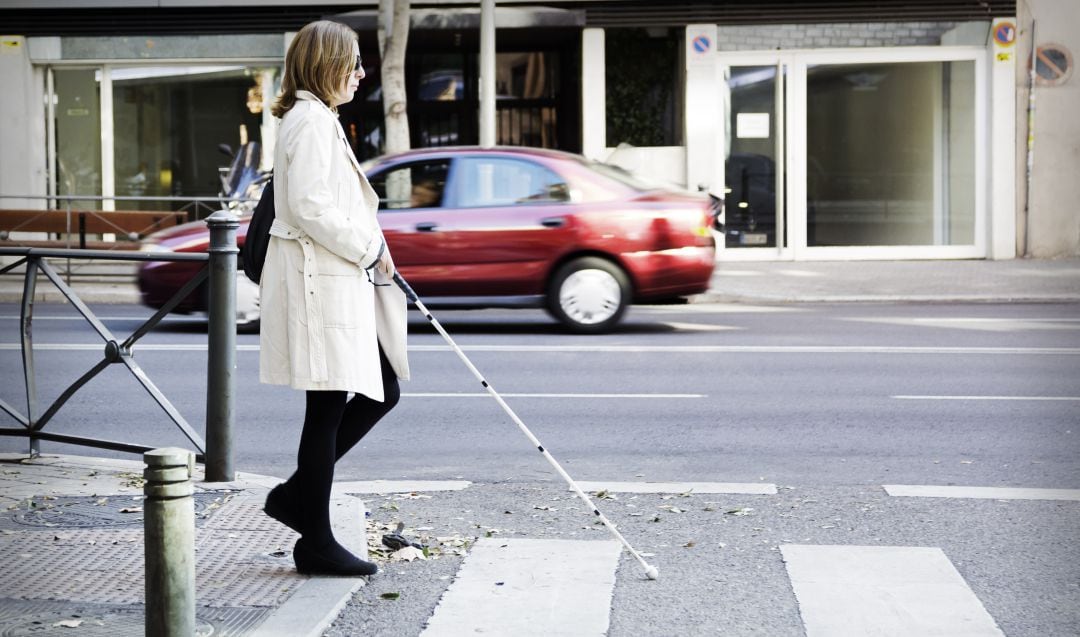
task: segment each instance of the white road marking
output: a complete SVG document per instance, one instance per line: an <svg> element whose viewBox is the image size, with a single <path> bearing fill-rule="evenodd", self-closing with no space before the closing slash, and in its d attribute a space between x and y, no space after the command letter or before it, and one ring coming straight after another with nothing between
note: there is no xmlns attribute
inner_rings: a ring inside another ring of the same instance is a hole
<svg viewBox="0 0 1080 637"><path fill-rule="evenodd" d="M660 314L683 313L718 314L774 313L805 313L811 311L805 308L789 306L783 306L751 305L735 303L711 302L691 303L683 305L647 305L633 306L633 314Z"/></svg>
<svg viewBox="0 0 1080 637"><path fill-rule="evenodd" d="M481 538L473 546L453 582L442 596L421 637L456 637L479 634L548 637L557 636L578 637L607 635L609 615L621 545L613 541L587 541Z"/></svg>
<svg viewBox="0 0 1080 637"><path fill-rule="evenodd" d="M772 495L777 493L777 485L764 483L728 483L706 482L628 482L606 481L577 481L578 486L584 491L589 492L606 491L620 493L661 493L730 494Z"/></svg>
<svg viewBox="0 0 1080 637"><path fill-rule="evenodd" d="M631 394L607 393L510 393L498 392L501 397L526 398L564 398L607 399L611 398L620 399L675 399L706 398L705 394L673 394L651 393ZM484 392L473 393L437 392L417 392L415 393L403 393L402 397L429 398L489 398L491 394Z"/></svg>
<svg viewBox="0 0 1080 637"><path fill-rule="evenodd" d="M900 497L966 498L970 499L1033 500L1051 500L1080 501L1080 489L1017 488L1009 487L942 486L934 485L882 485L889 496Z"/></svg>
<svg viewBox="0 0 1080 637"><path fill-rule="evenodd" d="M781 552L797 598L807 637L833 637L851 635L873 635L877 637L952 637L958 635L969 637L1003 637L1003 633L941 549L917 547L836 546L782 545Z"/></svg>
<svg viewBox="0 0 1080 637"><path fill-rule="evenodd" d="M681 322L668 322L662 323L676 330L687 331L733 331L747 329L742 327L734 326L710 324L691 323Z"/></svg>
<svg viewBox="0 0 1080 637"><path fill-rule="evenodd" d="M421 480L375 480L373 481L345 481L333 483L333 491L348 494L354 493L367 494L381 494L464 490L470 486L472 482L461 480L445 480L441 481Z"/></svg>
<svg viewBox="0 0 1080 637"><path fill-rule="evenodd" d="M883 354L952 355L1080 355L1080 347L911 347L889 346L716 346L702 345L680 346L576 345L459 345L463 351L480 352L540 353L633 353L738 354L742 353L759 354ZM34 343L34 350L79 351L101 351L105 343ZM176 344L136 343L136 351L206 351L206 343ZM449 352L453 350L447 345L410 345L407 350L414 352ZM258 344L239 344L236 350L246 352L259 350ZM21 349L20 343L0 343L0 351Z"/></svg>
<svg viewBox="0 0 1080 637"><path fill-rule="evenodd" d="M970 395L968 396L960 395L895 395L891 398L906 400L948 400L971 401L1080 401L1080 397L1072 396L979 396Z"/></svg>
<svg viewBox="0 0 1080 637"><path fill-rule="evenodd" d="M945 328L1000 332L1051 330L1080 330L1080 319L1064 318L998 318L964 317L853 317L844 320L912 326Z"/></svg>

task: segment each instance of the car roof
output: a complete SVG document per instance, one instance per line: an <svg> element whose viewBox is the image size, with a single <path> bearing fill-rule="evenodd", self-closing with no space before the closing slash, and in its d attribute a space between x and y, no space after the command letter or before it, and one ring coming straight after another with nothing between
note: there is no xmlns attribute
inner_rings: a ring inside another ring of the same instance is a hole
<svg viewBox="0 0 1080 637"><path fill-rule="evenodd" d="M435 147L412 149L399 153L384 155L373 159L376 163L393 162L402 160L428 156L437 156L487 154L494 154L508 156L544 157L556 160L581 162L586 161L581 155L557 150L531 147L509 146L495 146L491 147L471 146L442 146Z"/></svg>

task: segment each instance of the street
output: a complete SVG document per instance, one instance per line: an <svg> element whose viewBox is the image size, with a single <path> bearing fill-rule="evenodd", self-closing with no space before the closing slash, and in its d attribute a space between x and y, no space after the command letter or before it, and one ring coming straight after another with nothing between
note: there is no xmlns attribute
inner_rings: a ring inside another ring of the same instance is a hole
<svg viewBox="0 0 1080 637"><path fill-rule="evenodd" d="M880 621L997 627L1008 636L1076 635L1080 620L1080 557L1075 538L1080 518L1080 315L1075 304L882 304L634 306L618 332L594 337L567 336L542 311L433 311L483 374L568 472L600 494L594 502L661 573L658 582L647 581L637 563L623 551L602 615L610 635L801 635L839 617L856 622L860 609L835 607L814 591L812 570L822 564L871 563L880 558L907 565L951 563L955 577L934 618L890 618L886 607L872 609ZM398 408L337 466L338 481L416 480L469 482L465 489L365 496L374 530L404 521L407 535L446 550L425 562L391 563L355 596L328 634L418 635L429 620L436 635L439 599L456 578L466 579L463 561L437 537L463 537L474 547L520 539L609 542L611 538L418 312L410 313L410 361L413 371ZM291 470L304 407L300 392L257 384L257 336L238 336L236 466L239 471L286 477ZM45 430L153 445L191 446L122 366L113 365L72 398ZM203 428L206 385L205 320L172 316L136 346L136 360L198 431ZM49 401L101 358L100 340L70 306L37 304L33 329L38 396ZM0 399L24 410L16 304L0 305ZM123 337L150 312L134 306L94 306L108 328ZM926 495L908 486L1021 488L1035 491L948 491ZM44 452L114 456L111 452L44 442ZM824 547L874 547L888 554L828 553ZM703 484L685 491L648 487L658 482ZM763 493L708 488L704 483L765 488ZM5 437L0 451L24 451L25 440ZM556 552L548 557L550 568L575 567ZM576 599L568 594L557 603L572 613ZM638 494L610 486L637 482Z"/></svg>

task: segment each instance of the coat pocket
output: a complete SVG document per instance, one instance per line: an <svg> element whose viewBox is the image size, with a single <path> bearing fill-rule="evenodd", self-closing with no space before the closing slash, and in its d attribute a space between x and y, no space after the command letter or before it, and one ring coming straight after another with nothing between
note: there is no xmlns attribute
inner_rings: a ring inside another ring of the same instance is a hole
<svg viewBox="0 0 1080 637"><path fill-rule="evenodd" d="M373 302L371 293L373 287L363 276L320 273L318 277L318 291L324 327L356 329L371 324L371 316Z"/></svg>

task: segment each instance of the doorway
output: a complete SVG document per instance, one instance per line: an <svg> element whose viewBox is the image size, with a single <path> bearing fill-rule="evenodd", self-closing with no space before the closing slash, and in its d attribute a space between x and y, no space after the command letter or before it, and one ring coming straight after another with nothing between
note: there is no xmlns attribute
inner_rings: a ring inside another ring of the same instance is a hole
<svg viewBox="0 0 1080 637"><path fill-rule="evenodd" d="M977 258L985 256L985 203L982 195L985 110L982 49L962 47L913 48L908 49L874 49L744 53L720 53L718 82L722 91L722 143L726 228L719 254L721 260Z"/></svg>

